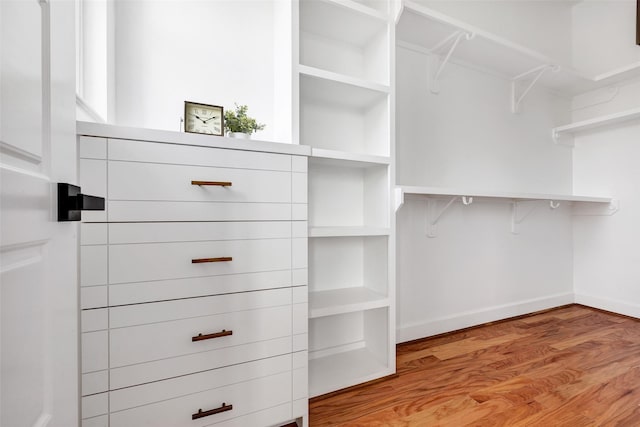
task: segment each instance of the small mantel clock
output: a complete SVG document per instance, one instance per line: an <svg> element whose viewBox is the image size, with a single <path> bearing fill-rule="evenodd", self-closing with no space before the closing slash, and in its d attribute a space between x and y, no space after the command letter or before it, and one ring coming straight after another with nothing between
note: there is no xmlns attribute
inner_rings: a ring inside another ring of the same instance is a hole
<svg viewBox="0 0 640 427"><path fill-rule="evenodd" d="M224 131L223 120L223 107L218 106L185 101L184 111L185 123L184 128L185 132L206 134L222 136Z"/></svg>

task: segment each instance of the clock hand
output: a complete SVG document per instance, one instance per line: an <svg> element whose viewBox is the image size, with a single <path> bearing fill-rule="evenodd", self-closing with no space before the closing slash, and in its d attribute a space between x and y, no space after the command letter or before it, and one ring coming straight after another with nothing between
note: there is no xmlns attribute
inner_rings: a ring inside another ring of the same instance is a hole
<svg viewBox="0 0 640 427"><path fill-rule="evenodd" d="M217 116L213 116L209 118L205 120L204 119L204 123L205 123L215 118L217 118Z"/></svg>
<svg viewBox="0 0 640 427"><path fill-rule="evenodd" d="M196 118L204 123L206 123L206 121L204 120L196 114L190 113L192 115L196 117Z"/></svg>

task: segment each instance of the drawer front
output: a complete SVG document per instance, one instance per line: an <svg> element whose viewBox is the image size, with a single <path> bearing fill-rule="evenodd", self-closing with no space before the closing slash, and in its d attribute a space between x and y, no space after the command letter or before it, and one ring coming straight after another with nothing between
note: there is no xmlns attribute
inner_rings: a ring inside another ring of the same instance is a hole
<svg viewBox="0 0 640 427"><path fill-rule="evenodd" d="M219 202L206 202L148 201L107 201L108 221L115 222L152 221L156 222L171 221L288 221L292 219L306 220L306 205L292 205L285 203L251 203Z"/></svg>
<svg viewBox="0 0 640 427"><path fill-rule="evenodd" d="M285 171L292 171L292 156L284 154L264 153L238 150L190 146L152 142L114 139L108 139L109 150L108 154L109 160L117 160L185 165L204 166Z"/></svg>
<svg viewBox="0 0 640 427"><path fill-rule="evenodd" d="M184 298L190 298L236 292L242 292L289 287L293 284L290 270L279 270L263 272L216 276L198 277L181 279L165 280L109 285L109 306L125 305ZM82 290L90 289L107 288L105 287L89 287Z"/></svg>
<svg viewBox="0 0 640 427"><path fill-rule="evenodd" d="M211 425L264 409L284 404L291 401L291 392L292 384L290 371L248 381L169 400L111 413L110 418L110 427L173 427L185 425L199 427ZM217 408L225 408L223 412L192 420L192 415L201 411L206 412ZM264 420L265 425L271 424L271 420Z"/></svg>
<svg viewBox="0 0 640 427"><path fill-rule="evenodd" d="M252 380L258 378L290 371L294 360L290 353L273 357L196 373L112 391L109 394L109 406L111 411L115 412L164 401L196 393Z"/></svg>
<svg viewBox="0 0 640 427"><path fill-rule="evenodd" d="M251 310L260 308L284 306L291 303L293 292L291 288L281 288L283 289L267 290L253 292L228 294L208 297L183 299L178 300L114 307L109 308L109 328L118 328L157 323L190 318Z"/></svg>
<svg viewBox="0 0 640 427"><path fill-rule="evenodd" d="M204 371L253 361L286 354L292 351L292 340L289 336L270 340L256 342L208 351L167 359L162 359L140 364L110 369L109 374L109 386L113 390L144 384Z"/></svg>
<svg viewBox="0 0 640 427"><path fill-rule="evenodd" d="M195 277L201 277L265 271L286 270L291 269L291 239L266 239L259 240L171 243L113 245L109 246L109 284ZM217 262L199 262L199 260L213 260Z"/></svg>
<svg viewBox="0 0 640 427"><path fill-rule="evenodd" d="M265 221L255 222L190 222L184 223L176 222L132 223L114 223L108 224L108 239L110 244L145 243L156 243L202 241L233 240L288 238L292 237L292 224L298 223Z"/></svg>
<svg viewBox="0 0 640 427"><path fill-rule="evenodd" d="M109 330L110 348L109 364L111 368L136 364L234 346L258 341L290 336L292 332L292 310L290 305L208 316ZM193 341L200 334L204 336L219 334L213 338ZM233 335L220 334L223 330Z"/></svg>
<svg viewBox="0 0 640 427"><path fill-rule="evenodd" d="M291 172L188 166L163 164L110 161L108 167L108 192L109 200L190 201L201 202L281 203L291 203ZM226 185L194 185L191 181L199 181Z"/></svg>

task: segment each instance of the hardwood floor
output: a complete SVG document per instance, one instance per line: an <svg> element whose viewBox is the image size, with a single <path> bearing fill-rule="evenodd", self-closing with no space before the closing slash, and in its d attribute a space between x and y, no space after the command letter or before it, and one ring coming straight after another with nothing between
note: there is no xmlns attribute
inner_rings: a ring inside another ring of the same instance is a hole
<svg viewBox="0 0 640 427"><path fill-rule="evenodd" d="M594 426L640 426L640 321L577 305L573 305L525 317L512 319L445 335L399 345L397 349L397 377L314 400L310 404L310 427L335 426L564 426L571 427Z"/></svg>

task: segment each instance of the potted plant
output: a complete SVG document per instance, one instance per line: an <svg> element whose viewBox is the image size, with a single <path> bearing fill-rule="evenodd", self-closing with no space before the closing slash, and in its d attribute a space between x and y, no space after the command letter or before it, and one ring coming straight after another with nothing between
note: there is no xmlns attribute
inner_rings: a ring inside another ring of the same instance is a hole
<svg viewBox="0 0 640 427"><path fill-rule="evenodd" d="M238 105L236 102L235 106L235 110L228 110L224 112L225 128L230 137L243 138L250 138L251 134L256 131L261 130L265 128L265 124L260 124L254 118L247 116L248 106L246 105Z"/></svg>

